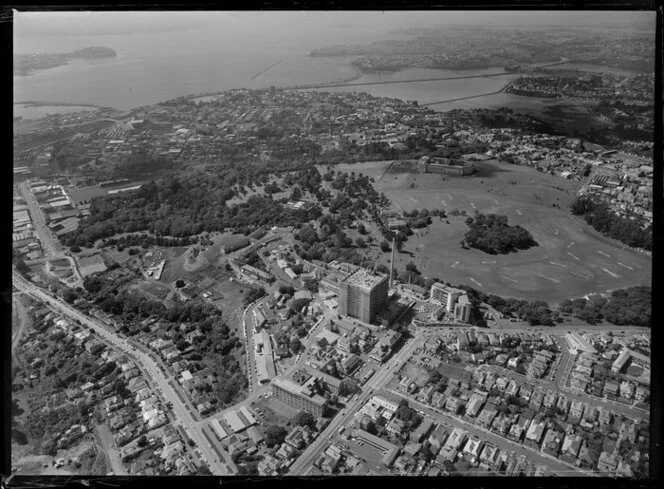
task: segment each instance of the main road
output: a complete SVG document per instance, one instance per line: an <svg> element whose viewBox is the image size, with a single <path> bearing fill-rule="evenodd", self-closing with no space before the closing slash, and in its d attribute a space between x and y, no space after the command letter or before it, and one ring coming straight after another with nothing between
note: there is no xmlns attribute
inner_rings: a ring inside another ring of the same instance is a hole
<svg viewBox="0 0 664 489"><path fill-rule="evenodd" d="M173 412L177 421L185 430L190 438L196 443L201 454L208 464L212 473L216 475L226 475L230 473L229 469L217 456L203 434L198 428L197 424L187 407L181 400L170 384L165 374L150 356L138 349L126 339L121 338L99 323L78 311L59 299L52 296L26 280L14 271L13 276L13 285L20 290L51 306L55 310L89 328L105 341L124 353L136 360L147 374L152 384L156 387L155 392L166 404L171 403Z"/></svg>
<svg viewBox="0 0 664 489"><path fill-rule="evenodd" d="M46 257L53 257L62 253L58 242L53 236L46 223L44 215L38 204L36 199L27 182L23 182L19 187L22 196L28 207L32 222L35 227L35 230L43 246Z"/></svg>
<svg viewBox="0 0 664 489"><path fill-rule="evenodd" d="M399 368L410 356L418 343L415 339L409 339L402 347L387 363L383 365L365 385L362 394L347 404L318 436L316 440L305 450L289 469L289 473L295 475L304 475L310 470L313 462L334 436L341 426L345 426L353 417L355 412L373 396L376 390L380 389L389 379L393 372Z"/></svg>

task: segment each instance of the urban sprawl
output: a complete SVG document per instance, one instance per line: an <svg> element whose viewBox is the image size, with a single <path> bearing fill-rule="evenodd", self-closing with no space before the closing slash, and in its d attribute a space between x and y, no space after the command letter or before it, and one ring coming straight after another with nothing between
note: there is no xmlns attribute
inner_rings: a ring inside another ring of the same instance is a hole
<svg viewBox="0 0 664 489"><path fill-rule="evenodd" d="M412 263L397 273L394 260L411 235L446 214L438 208L407 213L374 188L375 178L333 169L339 164L391 160L414 174L431 174L432 179L473 179L481 162L497 160L574 183L575 214L588 216L602 204L621 225L601 232L647 255L652 222L653 165L647 133L653 122L640 111L654 78L647 76L554 74L550 71L517 79L507 90L516 95L634 102L620 107L605 101L600 116L631 134L599 143L586 136L568 136L537 120L506 109L434 111L412 102L353 93L293 89L235 90L219 94L181 98L123 113L105 108L50 116L34 121L15 120L13 220L14 312L20 325L13 338L12 466L22 467L21 453L35 455L42 469L101 474L322 475L573 475L647 478L649 468L650 332L646 325L614 320L616 306L605 314L608 321L594 327L545 304L508 305L484 298L473 288L424 275ZM623 302L623 295L603 295L596 310ZM368 251L389 257L382 265ZM200 193L190 202L184 189Z"/></svg>

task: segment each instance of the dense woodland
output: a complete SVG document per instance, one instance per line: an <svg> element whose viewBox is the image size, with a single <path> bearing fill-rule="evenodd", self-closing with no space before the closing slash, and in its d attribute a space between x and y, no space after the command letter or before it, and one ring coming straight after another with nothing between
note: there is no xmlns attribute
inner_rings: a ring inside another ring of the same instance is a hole
<svg viewBox="0 0 664 489"><path fill-rule="evenodd" d="M492 254L506 254L513 251L520 250L525 250L538 245L528 231L519 225L510 226L506 216L492 214L486 215L477 212L474 218L469 217L466 221L470 229L465 235L461 245L477 249Z"/></svg>
<svg viewBox="0 0 664 489"><path fill-rule="evenodd" d="M616 215L605 202L599 201L587 196L580 196L570 206L572 213L583 217L588 224L604 235L610 237L630 246L640 248L647 250L652 250L652 243L653 237L651 224L645 230L637 223L628 218Z"/></svg>
<svg viewBox="0 0 664 489"><path fill-rule="evenodd" d="M564 300L560 305L561 312L574 315L590 324L595 324L605 320L612 324L619 325L651 326L652 293L651 288L644 285L621 290L613 291L610 297L592 296L588 299L581 298Z"/></svg>
<svg viewBox="0 0 664 489"><path fill-rule="evenodd" d="M117 234L149 231L157 236L188 237L204 232L222 231L226 228L245 229L249 230L261 226L282 226L295 225L317 218L322 211L316 206L308 210L293 210L284 208L282 202L273 200L271 194L250 196L246 202L229 206L225 203L237 193L230 187L238 183L237 176L232 178L227 172L197 172L192 174L165 177L149 183L137 190L103 198L93 199L90 210L92 214L80 222L78 229L64 236L62 240L65 245L92 247L97 239L110 238ZM314 188L317 182L314 173L319 174L314 167L295 179L304 188Z"/></svg>

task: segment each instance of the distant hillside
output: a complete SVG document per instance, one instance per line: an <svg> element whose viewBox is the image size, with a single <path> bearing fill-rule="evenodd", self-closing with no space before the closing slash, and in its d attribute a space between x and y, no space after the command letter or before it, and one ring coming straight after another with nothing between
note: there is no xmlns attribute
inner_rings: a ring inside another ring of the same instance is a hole
<svg viewBox="0 0 664 489"><path fill-rule="evenodd" d="M52 53L30 54L22 54L14 56L14 75L21 76L27 76L38 70L48 69L67 64L70 59L78 58L83 59L90 59L109 58L116 57L117 53L112 49L107 47L87 47L82 49L68 53Z"/></svg>

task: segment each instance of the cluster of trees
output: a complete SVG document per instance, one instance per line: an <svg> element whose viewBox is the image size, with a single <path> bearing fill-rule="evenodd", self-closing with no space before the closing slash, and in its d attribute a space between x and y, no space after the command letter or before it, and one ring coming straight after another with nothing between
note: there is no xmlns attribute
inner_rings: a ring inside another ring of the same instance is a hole
<svg viewBox="0 0 664 489"><path fill-rule="evenodd" d="M313 430L315 429L316 425L316 421L314 417L311 413L303 411L299 411L296 415L294 419L295 424L301 426L307 426Z"/></svg>
<svg viewBox="0 0 664 489"><path fill-rule="evenodd" d="M29 413L24 427L29 439L41 441L40 451L45 454L53 456L57 453L57 438L74 424L86 425L87 415L84 415L79 407L71 405L66 405L59 409L55 410L49 410L45 412L33 412Z"/></svg>
<svg viewBox="0 0 664 489"><path fill-rule="evenodd" d="M471 228L465 235L461 245L477 249L492 254L505 254L517 250L525 250L538 245L528 231L519 225L509 226L507 216L491 214L487 215L476 213L475 218L467 217L466 224Z"/></svg>
<svg viewBox="0 0 664 489"><path fill-rule="evenodd" d="M288 432L283 426L277 425L271 425L267 427L265 434L265 442L268 447L273 447L282 444Z"/></svg>
<svg viewBox="0 0 664 489"><path fill-rule="evenodd" d="M182 247L192 245L199 240L195 237L189 237L177 238L160 236L156 236L149 234L129 234L116 238L104 239L101 244L102 247L116 247L118 251L122 251L126 248L134 246L141 246L144 250L152 246L169 247ZM132 249L128 250L130 254L137 254L139 250Z"/></svg>
<svg viewBox="0 0 664 489"><path fill-rule="evenodd" d="M502 314L510 316L514 316L528 322L532 326L540 325L551 326L555 325L559 317L557 312L552 310L546 302L542 301L534 301L530 302L511 298L506 299L492 294L487 295L479 293L483 297L483 301L495 309Z"/></svg>
<svg viewBox="0 0 664 489"><path fill-rule="evenodd" d="M596 324L604 320L617 325L651 326L651 312L652 292L650 287L644 286L637 286L625 289L613 291L610 297L592 296L588 299L581 298L564 300L560 305L561 312L574 315L590 324Z"/></svg>
<svg viewBox="0 0 664 489"><path fill-rule="evenodd" d="M243 300L244 305L246 306L259 299L265 296L266 292L262 286L257 288L252 288L244 295Z"/></svg>
<svg viewBox="0 0 664 489"><path fill-rule="evenodd" d="M253 195L246 202L229 206L225 203L236 194L231 185L237 184L237 176L228 171L222 172L199 172L165 177L149 183L134 191L93 199L91 203L90 216L82 220L78 228L62 238L64 244L70 246L92 246L97 239L109 238L117 234L148 231L157 236L187 237L206 232L222 231L226 228L251 229L260 226L283 226L296 225L319 217L322 211L316 206L307 210L301 209L297 210L287 209L270 197Z"/></svg>
<svg viewBox="0 0 664 489"><path fill-rule="evenodd" d="M246 377L240 372L234 372L230 376L224 375L217 378L216 392L218 399L225 405L231 405L246 388L248 384Z"/></svg>
<svg viewBox="0 0 664 489"><path fill-rule="evenodd" d="M12 251L12 262L15 266L17 271L24 276L30 272L30 269L19 252L13 248Z"/></svg>
<svg viewBox="0 0 664 489"><path fill-rule="evenodd" d="M318 231L310 224L303 225L294 235L299 242L298 251L301 256L308 260L322 260L328 262L336 259L340 259L352 263L359 263L363 257L357 252L357 243L353 243L352 239L348 237L344 230L346 222L343 218L329 214L326 214L318 219Z"/></svg>
<svg viewBox="0 0 664 489"><path fill-rule="evenodd" d="M291 198L294 200L298 200L302 196L297 194L296 188L315 194L321 190L322 177L319 171L314 167L307 168L309 169L296 172L286 173L283 179L283 183L288 186L294 186L293 191L295 195L291 194Z"/></svg>
<svg viewBox="0 0 664 489"><path fill-rule="evenodd" d="M616 214L611 210L609 205L605 202L593 200L590 196L579 196L570 206L571 212L575 215L582 216L586 222L596 230L603 234L619 241L633 247L641 248L647 250L652 250L652 243L653 239L652 230L652 223L645 229L636 222Z"/></svg>
<svg viewBox="0 0 664 489"><path fill-rule="evenodd" d="M422 420L422 416L418 414L416 410L410 407L405 399L402 399L396 412L395 411L395 416L402 421L406 422L406 427L405 431L408 433L414 429L419 425Z"/></svg>

